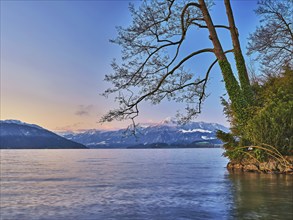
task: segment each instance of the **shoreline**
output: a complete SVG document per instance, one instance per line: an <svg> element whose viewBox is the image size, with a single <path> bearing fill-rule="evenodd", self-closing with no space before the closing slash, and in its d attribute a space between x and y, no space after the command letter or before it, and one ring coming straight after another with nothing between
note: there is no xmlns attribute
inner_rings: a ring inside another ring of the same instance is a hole
<svg viewBox="0 0 293 220"><path fill-rule="evenodd" d="M265 162L254 161L248 160L236 161L232 161L228 162L227 166L226 166L229 171L246 172L262 173L273 174L286 174L293 175L293 156L285 156L283 161L279 161L271 159Z"/></svg>

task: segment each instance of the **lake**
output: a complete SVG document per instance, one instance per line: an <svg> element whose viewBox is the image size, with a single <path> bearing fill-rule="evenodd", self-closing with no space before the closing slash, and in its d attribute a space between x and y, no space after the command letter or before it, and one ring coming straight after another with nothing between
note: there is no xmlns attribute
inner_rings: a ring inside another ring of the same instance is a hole
<svg viewBox="0 0 293 220"><path fill-rule="evenodd" d="M89 220L93 219L104 220L142 220L147 219L153 220L224 219L293 219L293 175L278 175L247 173L229 173L226 169L227 159L221 156L223 149L108 149L90 150L1 150L1 219L30 220L38 219L49 220Z"/></svg>

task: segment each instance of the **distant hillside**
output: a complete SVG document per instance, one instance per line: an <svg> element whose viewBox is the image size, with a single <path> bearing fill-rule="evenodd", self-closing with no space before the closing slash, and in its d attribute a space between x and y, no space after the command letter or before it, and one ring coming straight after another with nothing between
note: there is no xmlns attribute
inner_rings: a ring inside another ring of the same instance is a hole
<svg viewBox="0 0 293 220"><path fill-rule="evenodd" d="M14 120L0 120L0 149L82 149L87 148L83 144L77 143L73 141L65 139L65 138L60 136L37 125L30 124L24 123L20 121Z"/></svg>
<svg viewBox="0 0 293 220"><path fill-rule="evenodd" d="M83 144L90 148L155 148L155 146L170 147L218 147L223 143L216 138L216 131L219 130L228 131L229 129L219 124L214 123L196 122L191 122L185 125L180 126L171 120L166 120L161 123L155 125L141 126L137 127L137 136L129 135L125 134L126 130L122 129L113 131L95 130L90 130L79 133L67 133L63 135L66 138Z"/></svg>

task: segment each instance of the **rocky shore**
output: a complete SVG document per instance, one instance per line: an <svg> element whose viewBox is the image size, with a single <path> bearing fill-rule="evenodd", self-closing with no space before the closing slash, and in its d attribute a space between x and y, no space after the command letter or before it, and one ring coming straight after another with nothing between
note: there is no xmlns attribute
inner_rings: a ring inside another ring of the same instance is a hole
<svg viewBox="0 0 293 220"><path fill-rule="evenodd" d="M293 156L285 156L283 160L275 160L271 159L265 162L261 162L254 160L243 160L239 162L240 161L230 161L227 165L227 169L231 171L255 172L262 173L266 173L287 174L292 174L293 176Z"/></svg>

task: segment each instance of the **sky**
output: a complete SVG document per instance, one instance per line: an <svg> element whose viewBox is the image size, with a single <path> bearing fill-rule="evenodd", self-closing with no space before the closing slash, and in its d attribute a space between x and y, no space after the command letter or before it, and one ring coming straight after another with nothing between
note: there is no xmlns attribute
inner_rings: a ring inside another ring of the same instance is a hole
<svg viewBox="0 0 293 220"><path fill-rule="evenodd" d="M101 116L117 106L112 95L107 99L99 94L112 85L104 81L104 75L112 72L110 64L113 59L121 57L121 48L117 45L110 43L108 39L113 39L117 36L116 25L125 27L131 24L131 17L128 9L129 1L116 0L104 1L97 0L79 1L44 0L40 1L18 0L11 1L1 0L1 112L1 120L14 119L36 124L53 131L58 131L92 129L112 129L126 127L130 121L106 123L101 124L98 122ZM220 98L225 92L224 86L219 68L215 67L212 72L207 91L209 95L203 106L203 113L197 117L196 121L214 122L229 126L220 103ZM242 48L245 54L248 35L253 32L258 24L258 19L253 10L257 7L256 0L232 0L231 2L237 27L239 31ZM164 101L160 105L142 104L137 123L156 123L173 116L184 106L177 103ZM223 1L216 1L211 13L215 24L227 24ZM195 48L210 43L205 32L192 32L189 37L190 46ZM214 59L204 57L189 64L189 68L196 68L202 72ZM220 30L219 34L225 49L231 49L231 42L229 32ZM132 1L135 5L139 5L140 1Z"/></svg>

